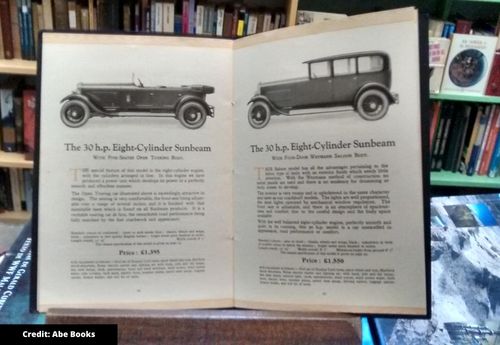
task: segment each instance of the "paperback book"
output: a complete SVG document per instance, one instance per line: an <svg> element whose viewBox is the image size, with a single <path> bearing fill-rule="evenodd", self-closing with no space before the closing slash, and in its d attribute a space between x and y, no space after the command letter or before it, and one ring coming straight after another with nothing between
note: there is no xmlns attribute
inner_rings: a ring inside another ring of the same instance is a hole
<svg viewBox="0 0 500 345"><path fill-rule="evenodd" d="M422 315L428 315L427 244L427 174L423 159L428 143L421 116L429 80L420 80L421 71L427 64L427 43L420 44L418 12L408 8L282 29L234 40L188 37L62 33L42 33L38 154L36 158L36 187L37 309L45 311L51 308L214 308L233 307L262 309ZM60 66L70 63L74 67L63 71Z"/></svg>

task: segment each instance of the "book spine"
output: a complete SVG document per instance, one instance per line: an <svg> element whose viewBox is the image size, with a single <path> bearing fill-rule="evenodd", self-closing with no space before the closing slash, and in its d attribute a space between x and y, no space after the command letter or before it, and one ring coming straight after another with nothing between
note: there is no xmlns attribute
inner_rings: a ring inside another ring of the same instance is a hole
<svg viewBox="0 0 500 345"><path fill-rule="evenodd" d="M433 143L431 157L431 170L436 171L437 169L437 162L443 134L446 120L445 118L446 113L445 115L444 109L448 106L445 104L443 104L440 117L438 124L436 135L435 139Z"/></svg>
<svg viewBox="0 0 500 345"><path fill-rule="evenodd" d="M97 17L94 2L94 0L88 0L89 20L89 30L96 30L97 26L96 19Z"/></svg>
<svg viewBox="0 0 500 345"><path fill-rule="evenodd" d="M72 30L76 30L77 28L76 3L75 1L68 1L68 5L67 3L68 9L68 19L69 29Z"/></svg>
<svg viewBox="0 0 500 345"><path fill-rule="evenodd" d="M163 11L164 17L164 32L170 33L174 33L175 13L175 6L173 2L165 2L164 5Z"/></svg>
<svg viewBox="0 0 500 345"><path fill-rule="evenodd" d="M199 35L204 33L204 24L205 6L201 4L198 4L196 7L196 17L195 32L198 36Z"/></svg>
<svg viewBox="0 0 500 345"><path fill-rule="evenodd" d="M216 35L220 37L222 37L223 36L224 20L225 7L221 5L217 7L217 14L216 31Z"/></svg>
<svg viewBox="0 0 500 345"><path fill-rule="evenodd" d="M492 125L493 113L492 109L494 109L490 106L486 106L486 113L488 118L487 121L480 148L474 172L477 174L479 170L480 165L484 152L486 144L488 134Z"/></svg>
<svg viewBox="0 0 500 345"><path fill-rule="evenodd" d="M163 3L161 2L156 2L155 5L155 32L164 32L163 26L164 18L163 7Z"/></svg>
<svg viewBox="0 0 500 345"><path fill-rule="evenodd" d="M12 152L16 151L15 124L14 103L13 101L14 97L13 93L13 89L0 89L0 103L2 126L2 150L8 152Z"/></svg>
<svg viewBox="0 0 500 345"><path fill-rule="evenodd" d="M189 7L188 26L188 33L191 34L195 34L196 20L196 1L194 0L188 0Z"/></svg>
<svg viewBox="0 0 500 345"><path fill-rule="evenodd" d="M14 97L14 107L15 125L16 147L16 151L21 152L23 151L24 144L23 131L23 111L22 97L16 97L18 96Z"/></svg>
<svg viewBox="0 0 500 345"><path fill-rule="evenodd" d="M474 174L476 165L480 152L484 135L488 120L488 114L482 111L479 121L479 126L475 142L472 148L470 160L468 165L466 173L468 176L472 176Z"/></svg>
<svg viewBox="0 0 500 345"><path fill-rule="evenodd" d="M187 34L185 33L189 33L189 0L183 0L182 6L183 4L182 11L182 33Z"/></svg>
<svg viewBox="0 0 500 345"><path fill-rule="evenodd" d="M68 30L69 28L68 6L68 2L65 0L53 0L54 7L55 29L58 30Z"/></svg>
<svg viewBox="0 0 500 345"><path fill-rule="evenodd" d="M445 119L444 128L440 146L437 159L436 161L436 165L435 170L439 171L443 168L444 158L448 141L449 134L452 121L451 115L448 113Z"/></svg>
<svg viewBox="0 0 500 345"><path fill-rule="evenodd" d="M456 160L453 165L452 172L456 172L459 170L462 157L464 153L464 149L468 131L470 126L471 111L471 107L468 105L464 105L464 125L463 130L460 136L458 152L456 158Z"/></svg>
<svg viewBox="0 0 500 345"><path fill-rule="evenodd" d="M24 185L26 204L26 209L29 213L33 211L33 196L32 198L33 192L32 187L33 179L32 170L28 169L23 169L23 174L24 180L23 178Z"/></svg>
<svg viewBox="0 0 500 345"><path fill-rule="evenodd" d="M7 210L8 212L13 210L11 189L9 173L8 168L0 168L0 209L3 211Z"/></svg>
<svg viewBox="0 0 500 345"><path fill-rule="evenodd" d="M54 28L53 23L53 19L52 12L53 14L52 1L50 0L42 0L42 5L43 11L42 9L43 17L43 28L47 30L51 30Z"/></svg>
<svg viewBox="0 0 500 345"><path fill-rule="evenodd" d="M493 96L500 96L500 51L496 51L494 56L492 65L485 92L486 95Z"/></svg>
<svg viewBox="0 0 500 345"><path fill-rule="evenodd" d="M498 172L500 165L500 135L498 135L497 138L494 148L491 161L488 170L488 177L494 178L494 177L498 176Z"/></svg>
<svg viewBox="0 0 500 345"><path fill-rule="evenodd" d="M21 203L21 210L26 210L26 194L24 182L24 175L22 169L16 169L17 171L18 180L17 182L19 187Z"/></svg>
<svg viewBox="0 0 500 345"><path fill-rule="evenodd" d="M5 59L14 59L14 50L12 33L11 28L11 20L10 15L9 0L0 0L0 21L2 36L3 50L3 54Z"/></svg>
<svg viewBox="0 0 500 345"><path fill-rule="evenodd" d="M483 158L480 165L478 173L480 175L487 175L493 152L495 143L497 138L500 127L500 117L499 115L500 107L496 107L492 112L494 112L492 119L492 126L488 134L484 150Z"/></svg>
<svg viewBox="0 0 500 345"><path fill-rule="evenodd" d="M33 160L34 156L35 146L35 116L36 98L36 94L35 90L29 90L27 89L23 91L22 99L23 97L23 132L24 146L25 158L28 160Z"/></svg>
<svg viewBox="0 0 500 345"><path fill-rule="evenodd" d="M9 168L11 169L8 169L9 173L10 187L12 202L12 209L14 212L18 212L22 211L21 198L20 192L19 183L18 169L13 168Z"/></svg>
<svg viewBox="0 0 500 345"><path fill-rule="evenodd" d="M22 58L21 40L20 31L20 25L18 12L17 1L15 0L9 0L11 27L12 38L14 51L14 58Z"/></svg>
<svg viewBox="0 0 500 345"><path fill-rule="evenodd" d="M81 30L87 31L90 29L89 18L89 12L88 8L81 8Z"/></svg>

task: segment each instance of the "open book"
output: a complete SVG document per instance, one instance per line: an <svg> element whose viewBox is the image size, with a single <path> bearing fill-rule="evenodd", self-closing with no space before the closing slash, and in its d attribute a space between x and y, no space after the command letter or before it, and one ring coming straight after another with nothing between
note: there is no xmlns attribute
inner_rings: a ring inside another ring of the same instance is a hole
<svg viewBox="0 0 500 345"><path fill-rule="evenodd" d="M35 223L37 230L37 308L191 308L226 307L426 315L428 298L426 271L426 177L422 163L423 155L420 90L418 15L415 9L402 9L283 29L232 41L212 38L97 34L43 33L41 63L37 208Z"/></svg>

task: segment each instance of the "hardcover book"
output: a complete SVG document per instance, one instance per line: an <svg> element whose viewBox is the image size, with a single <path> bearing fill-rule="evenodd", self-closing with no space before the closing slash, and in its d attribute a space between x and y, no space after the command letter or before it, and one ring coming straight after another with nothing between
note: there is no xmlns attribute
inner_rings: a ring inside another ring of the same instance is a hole
<svg viewBox="0 0 500 345"><path fill-rule="evenodd" d="M40 107L36 186L37 309L44 311L54 307L163 309L232 307L287 310L423 315L429 313L427 208L428 174L422 158L428 150L428 130L422 124L421 111L426 108L428 80L420 80L421 69L427 66L427 43L419 44L419 20L417 10L409 8L287 28L234 40L192 37L66 33L43 33L39 91ZM70 63L74 68L63 70L59 66Z"/></svg>
<svg viewBox="0 0 500 345"><path fill-rule="evenodd" d="M454 34L451 45L444 74L441 88L443 92L462 92L478 94L484 95L490 71L497 41L497 36L486 36L459 34Z"/></svg>

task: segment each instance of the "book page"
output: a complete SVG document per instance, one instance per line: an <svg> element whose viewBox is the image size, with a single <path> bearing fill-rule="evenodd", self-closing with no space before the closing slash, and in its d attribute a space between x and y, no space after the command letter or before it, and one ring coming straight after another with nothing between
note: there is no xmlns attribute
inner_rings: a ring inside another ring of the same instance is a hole
<svg viewBox="0 0 500 345"><path fill-rule="evenodd" d="M235 184L235 300L238 307L367 313L426 314L426 285L424 238L419 62L417 13L413 8L285 29L273 35L246 38L235 43Z"/></svg>
<svg viewBox="0 0 500 345"><path fill-rule="evenodd" d="M151 36L60 34L43 34L43 53L42 57L38 213L38 307L41 311L51 307L150 308L222 307L233 305L232 220L231 110L232 88L232 41Z"/></svg>

